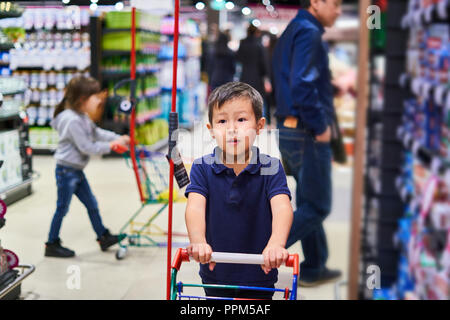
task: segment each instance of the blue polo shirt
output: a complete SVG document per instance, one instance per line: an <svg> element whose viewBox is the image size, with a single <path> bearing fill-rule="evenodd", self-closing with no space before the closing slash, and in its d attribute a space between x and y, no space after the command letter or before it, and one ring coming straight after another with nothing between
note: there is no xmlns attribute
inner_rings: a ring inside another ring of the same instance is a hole
<svg viewBox="0 0 450 320"><path fill-rule="evenodd" d="M190 183L185 192L186 198L190 192L198 193L206 197L206 240L214 252L224 252L261 254L267 244L272 232L272 212L270 204L271 198L279 194L287 194L291 198L284 171L279 159L260 153L258 147L252 147L252 158L246 168L237 176L232 169L227 167L223 164L221 155L222 151L217 146L213 153L195 160L190 173ZM208 268L208 264L200 265L200 275L204 283L268 286L276 284L278 272L274 268L267 276L258 265L234 264L220 264L216 265L215 269L211 272Z"/></svg>

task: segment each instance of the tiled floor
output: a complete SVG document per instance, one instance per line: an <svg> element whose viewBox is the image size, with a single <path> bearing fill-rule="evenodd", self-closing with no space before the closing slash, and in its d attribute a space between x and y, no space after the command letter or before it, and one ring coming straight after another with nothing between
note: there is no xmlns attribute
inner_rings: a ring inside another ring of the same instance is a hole
<svg viewBox="0 0 450 320"><path fill-rule="evenodd" d="M101 252L84 207L76 198L73 199L70 210L64 221L61 234L63 244L76 251L76 257L71 259L44 258L44 247L56 201L56 187L54 175L54 161L52 157L36 156L34 160L34 168L42 176L33 184L34 194L12 205L8 209L6 226L0 231L1 246L16 252L22 264L34 264L37 270L22 283L22 299L165 299L166 289L166 247L130 247L125 259L118 261L115 257L117 245L106 252ZM121 228L139 207L138 193L133 173L122 159L107 159L93 158L85 171L99 204L104 224L113 232L118 232ZM333 212L325 222L330 254L328 266L343 270L343 280L347 279L350 226L350 210L351 170L335 167L333 172L334 184L334 195ZM298 288L299 299L336 299L334 283L314 288ZM194 138L196 133L185 135L192 143L182 142L182 154L185 155L183 149L192 151L186 158L194 158L211 146ZM187 282L199 282L198 267L194 262L182 266L177 279ZM174 204L174 231L185 232L184 217L185 202ZM277 287L290 286L291 277L289 269L282 267ZM166 230L167 226L167 210L155 220L155 224ZM151 214L157 210L158 206L148 206L143 213L143 222ZM261 147L263 151L276 155L278 151L271 142L271 138L262 143L273 147L270 152ZM289 248L290 252L300 252L300 243ZM346 299L346 286L340 289L340 297ZM289 176L289 185L294 191L295 181ZM187 238L181 237L173 240L185 243Z"/></svg>

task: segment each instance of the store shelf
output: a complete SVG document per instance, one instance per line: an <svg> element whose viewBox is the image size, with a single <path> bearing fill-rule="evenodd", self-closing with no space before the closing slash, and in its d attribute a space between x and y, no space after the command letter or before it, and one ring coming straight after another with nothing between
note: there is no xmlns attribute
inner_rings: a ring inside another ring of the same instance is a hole
<svg viewBox="0 0 450 320"><path fill-rule="evenodd" d="M14 48L15 47L14 44L10 43L0 43L0 51L7 51Z"/></svg>
<svg viewBox="0 0 450 320"><path fill-rule="evenodd" d="M113 33L122 32L131 32L131 28L104 28L102 31L103 34ZM146 33L149 34L160 35L162 34L158 31L149 30L141 28L136 28L136 32Z"/></svg>
<svg viewBox="0 0 450 320"><path fill-rule="evenodd" d="M0 19L17 18L21 17L22 13L23 12L7 12L1 11L0 14Z"/></svg>
<svg viewBox="0 0 450 320"><path fill-rule="evenodd" d="M153 152L160 151L168 146L168 137L164 138L152 145L148 146L143 146L148 150Z"/></svg>
<svg viewBox="0 0 450 320"><path fill-rule="evenodd" d="M450 16L450 1L441 1L436 4L435 3L429 4L427 8L416 10L412 12L409 12L402 17L401 21L401 25L404 29L409 28L420 26L424 27L436 23L447 23Z"/></svg>
<svg viewBox="0 0 450 320"><path fill-rule="evenodd" d="M102 50L102 57L125 56L123 55L128 56L130 55L130 51L128 50ZM144 55L157 54L159 49L155 47L155 48L150 49L146 49L136 50L136 54L139 55L139 54Z"/></svg>
<svg viewBox="0 0 450 320"><path fill-rule="evenodd" d="M17 201L24 198L32 193L31 187L33 179L27 179L27 180L9 187L2 190L0 190L0 198L2 198L7 205L8 205Z"/></svg>
<svg viewBox="0 0 450 320"><path fill-rule="evenodd" d="M113 80L113 79L130 77L130 71L115 71L103 70L101 73L104 80ZM156 67L145 71L137 71L136 74L137 77L142 77L150 75L157 73L157 72L161 69Z"/></svg>
<svg viewBox="0 0 450 320"><path fill-rule="evenodd" d="M26 90L26 88L18 90L17 90L6 92L1 92L3 96L13 96L19 94L23 94Z"/></svg>
<svg viewBox="0 0 450 320"><path fill-rule="evenodd" d="M160 109L156 109L158 110L152 110L136 116L136 124L139 125L143 124L152 120L158 117L162 114L162 110Z"/></svg>
<svg viewBox="0 0 450 320"><path fill-rule="evenodd" d="M37 146L35 147L31 146L34 155L53 155L56 151L57 146Z"/></svg>
<svg viewBox="0 0 450 320"><path fill-rule="evenodd" d="M22 111L16 110L7 111L9 110L2 110L0 107L0 121L3 121L12 119L20 117Z"/></svg>

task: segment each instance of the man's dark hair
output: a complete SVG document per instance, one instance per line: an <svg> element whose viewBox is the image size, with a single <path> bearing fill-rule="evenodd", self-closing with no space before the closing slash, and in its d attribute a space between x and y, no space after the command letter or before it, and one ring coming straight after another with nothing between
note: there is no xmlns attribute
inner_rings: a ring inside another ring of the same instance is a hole
<svg viewBox="0 0 450 320"><path fill-rule="evenodd" d="M237 98L247 98L250 100L256 120L257 121L262 118L262 114L263 100L259 92L251 86L245 83L239 82L229 82L215 89L210 95L208 102L208 114L209 122L212 124L213 111L216 106L219 109L227 102Z"/></svg>
<svg viewBox="0 0 450 320"><path fill-rule="evenodd" d="M311 5L310 0L299 0L300 7L304 9L308 9Z"/></svg>
<svg viewBox="0 0 450 320"><path fill-rule="evenodd" d="M247 29L247 36L255 36L256 34L259 30L257 27L252 24L250 24Z"/></svg>

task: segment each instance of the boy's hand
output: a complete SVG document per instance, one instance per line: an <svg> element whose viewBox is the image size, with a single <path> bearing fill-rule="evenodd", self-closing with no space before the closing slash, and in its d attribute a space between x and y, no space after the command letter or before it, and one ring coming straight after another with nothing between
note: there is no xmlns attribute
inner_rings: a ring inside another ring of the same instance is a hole
<svg viewBox="0 0 450 320"><path fill-rule="evenodd" d="M279 245L269 245L271 244L267 245L263 252L264 260L264 265L261 266L266 275L267 274L274 268L279 268L283 262L284 263L287 259L289 254L287 250L283 247Z"/></svg>
<svg viewBox="0 0 450 320"><path fill-rule="evenodd" d="M210 262L212 253L212 249L209 244L205 243L191 243L187 248L188 254L194 258L194 260L203 264L209 263L209 268L212 272L215 266L215 262Z"/></svg>

